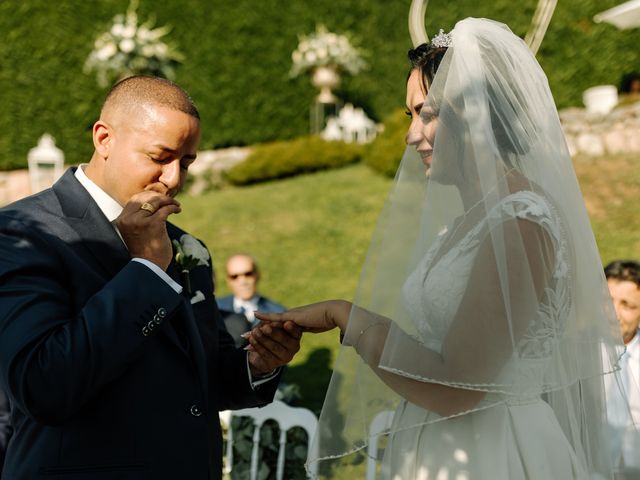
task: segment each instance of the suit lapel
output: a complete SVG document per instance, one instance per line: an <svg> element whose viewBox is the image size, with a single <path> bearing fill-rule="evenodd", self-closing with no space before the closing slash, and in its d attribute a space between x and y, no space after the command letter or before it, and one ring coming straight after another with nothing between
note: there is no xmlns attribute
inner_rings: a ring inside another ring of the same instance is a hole
<svg viewBox="0 0 640 480"><path fill-rule="evenodd" d="M79 248L87 248L108 278L115 276L130 260L129 252L113 226L104 215L96 203L86 190L75 177L75 168L71 168L54 184L53 189L60 203L64 217L70 226L75 230L79 237ZM160 329L177 347L194 360L205 396L207 392L205 353L189 299L183 298L183 305L173 322L184 322L184 328L190 347L187 351L173 325ZM180 270L173 259L167 272L176 282L180 283ZM173 233L173 227L168 223L169 232Z"/></svg>
<svg viewBox="0 0 640 480"><path fill-rule="evenodd" d="M118 235L113 225L109 222L93 199L76 178L74 174L76 168L71 168L65 172L59 181L52 187L60 203L64 217L69 225L74 229L80 238L80 246L87 249L109 278L115 276L126 264L130 260L130 256L123 242Z"/></svg>

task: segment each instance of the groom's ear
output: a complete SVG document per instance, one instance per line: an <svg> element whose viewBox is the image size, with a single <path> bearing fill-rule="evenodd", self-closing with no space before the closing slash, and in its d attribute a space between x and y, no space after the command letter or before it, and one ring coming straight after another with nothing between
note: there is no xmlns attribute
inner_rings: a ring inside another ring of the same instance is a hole
<svg viewBox="0 0 640 480"><path fill-rule="evenodd" d="M103 158L108 158L113 136L112 127L101 119L93 125L93 141L95 150L98 155Z"/></svg>

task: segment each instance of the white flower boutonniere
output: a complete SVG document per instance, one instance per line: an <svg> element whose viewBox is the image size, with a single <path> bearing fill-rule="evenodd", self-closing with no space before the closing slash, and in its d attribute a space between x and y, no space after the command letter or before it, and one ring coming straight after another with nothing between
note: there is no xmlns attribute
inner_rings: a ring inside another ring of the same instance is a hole
<svg viewBox="0 0 640 480"><path fill-rule="evenodd" d="M192 292L191 289L189 274L190 270L197 266L209 266L209 262L210 258L209 253L205 247L196 239L192 235L185 234L180 237L180 240L173 240L173 244L176 252L175 257L176 264L181 268L181 276L183 283L183 287L190 298Z"/></svg>

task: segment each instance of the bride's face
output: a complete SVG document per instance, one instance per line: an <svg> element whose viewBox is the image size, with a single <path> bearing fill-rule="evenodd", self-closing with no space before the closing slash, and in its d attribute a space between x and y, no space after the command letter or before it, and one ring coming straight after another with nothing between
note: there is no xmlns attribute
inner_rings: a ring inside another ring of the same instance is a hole
<svg viewBox="0 0 640 480"><path fill-rule="evenodd" d="M430 113L423 108L427 93L421 78L421 72L417 69L413 69L407 82L407 92L406 97L407 115L411 117L411 123L405 139L407 145L414 145L426 167L426 175L429 176L433 154L433 146L437 124L437 119L435 116L425 119L424 117Z"/></svg>
<svg viewBox="0 0 640 480"><path fill-rule="evenodd" d="M443 128L442 119L440 113L427 103L427 92L422 81L420 70L414 69L411 73L407 82L407 113L411 118L411 124L406 136L406 143L415 147L426 167L426 176L432 180L444 185L457 185L466 178L472 178L469 174L465 175L462 171L462 158L464 157L460 148L453 148L461 143L451 136L451 128ZM439 147L436 163L433 162L433 157L436 135L438 131L439 145L447 145L446 149Z"/></svg>

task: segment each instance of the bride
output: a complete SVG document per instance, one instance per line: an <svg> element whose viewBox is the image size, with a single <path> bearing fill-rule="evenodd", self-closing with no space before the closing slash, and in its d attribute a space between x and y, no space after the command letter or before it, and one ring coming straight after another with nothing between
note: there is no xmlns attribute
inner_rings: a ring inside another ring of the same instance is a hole
<svg viewBox="0 0 640 480"><path fill-rule="evenodd" d="M490 20L470 18L459 22L450 34L443 33L408 53L412 66L407 83L407 106L411 121L405 154L370 247L354 303L330 301L297 308L282 314L257 314L265 327L290 320L315 333L339 327L343 341L316 434L317 455L308 462L320 462L322 475L345 478L343 469L370 441L369 425L380 412L393 411L393 419L379 439L385 446L380 475L384 479L528 480L612 478L606 435L606 414L603 403L603 374L615 370L622 347L596 246L545 75L523 41L502 24ZM258 328L250 337L251 348L261 350L266 344Z"/></svg>

